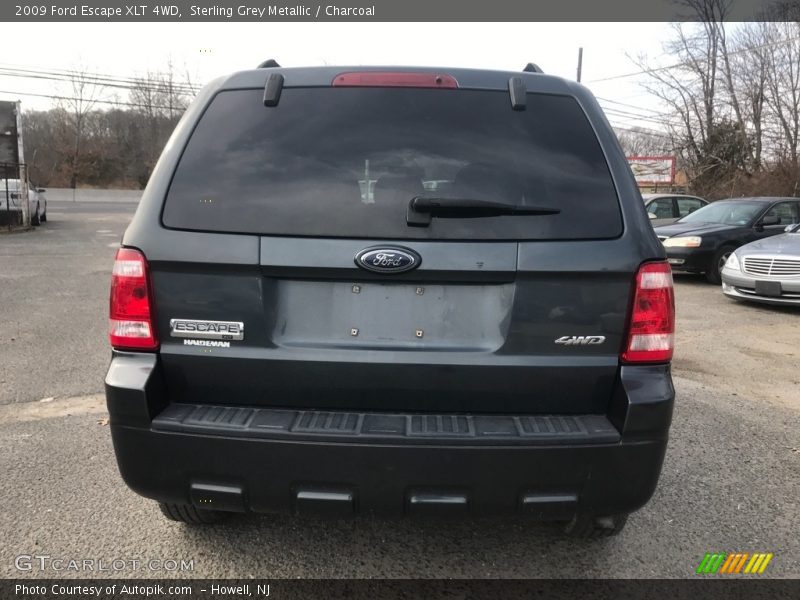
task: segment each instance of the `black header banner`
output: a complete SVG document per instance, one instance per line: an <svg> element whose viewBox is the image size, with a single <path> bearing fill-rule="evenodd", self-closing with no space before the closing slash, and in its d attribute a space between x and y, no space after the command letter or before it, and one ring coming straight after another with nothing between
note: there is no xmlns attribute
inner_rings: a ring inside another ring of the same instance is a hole
<svg viewBox="0 0 800 600"><path fill-rule="evenodd" d="M696 11L690 7L690 0L537 0L335 0L328 2L253 0L13 0L0 3L0 20L14 22L219 22L311 22L322 21L404 22L460 22L637 21L683 21L698 20ZM729 7L723 18L730 21L765 20L796 20L798 11L798 0L728 0Z"/></svg>

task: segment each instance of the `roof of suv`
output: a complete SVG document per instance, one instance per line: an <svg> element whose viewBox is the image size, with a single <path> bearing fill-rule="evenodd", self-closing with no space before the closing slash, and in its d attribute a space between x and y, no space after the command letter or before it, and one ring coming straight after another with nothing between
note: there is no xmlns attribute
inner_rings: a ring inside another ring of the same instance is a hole
<svg viewBox="0 0 800 600"><path fill-rule="evenodd" d="M330 86L337 75L352 72L388 72L433 73L452 76L458 83L458 87L466 89L484 89L507 90L510 77L521 77L529 91L577 95L584 87L578 83L555 76L525 71L506 71L462 68L403 66L315 66L287 68L279 67L259 68L237 72L219 78L212 83L212 87L219 89L231 89L263 86L268 75L274 73L279 73L285 77L284 85L288 87L311 86Z"/></svg>

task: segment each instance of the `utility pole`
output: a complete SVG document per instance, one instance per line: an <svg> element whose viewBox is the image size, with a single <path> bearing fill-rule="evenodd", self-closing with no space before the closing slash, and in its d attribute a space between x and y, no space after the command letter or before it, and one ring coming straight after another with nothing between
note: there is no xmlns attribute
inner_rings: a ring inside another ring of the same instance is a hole
<svg viewBox="0 0 800 600"><path fill-rule="evenodd" d="M581 83L582 69L583 48L579 47L578 55L577 74L577 82Z"/></svg>

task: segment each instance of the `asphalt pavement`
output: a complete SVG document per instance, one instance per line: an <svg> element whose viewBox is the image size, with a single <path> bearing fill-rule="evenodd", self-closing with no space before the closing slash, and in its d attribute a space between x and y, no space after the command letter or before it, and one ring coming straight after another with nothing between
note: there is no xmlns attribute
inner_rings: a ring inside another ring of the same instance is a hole
<svg viewBox="0 0 800 600"><path fill-rule="evenodd" d="M705 552L770 552L775 555L764 576L800 577L800 406L796 350L800 345L800 312L732 303L698 277L676 277L679 337L674 369L678 396L670 443L660 483L650 504L630 517L627 528L616 538L593 542L565 539L556 527L518 519L423 520L358 518L346 521L284 516L235 516L219 527L192 528L164 520L155 504L128 491L117 472L102 396L102 382L109 356L105 337L109 272L117 242L136 205L129 202L63 202L51 202L48 223L34 232L0 235L0 404L0 495L5 510L0 511L0 577L287 577L557 577L692 577ZM109 572L53 569L52 559L94 560L125 567ZM25 570L26 556L48 556Z"/></svg>
<svg viewBox="0 0 800 600"><path fill-rule="evenodd" d="M109 362L110 352L106 342L110 273L116 249L137 205L124 195L120 201L91 202L53 201L48 190L47 222L31 231L0 235L0 357L0 405L46 398L74 396L102 390L102 375Z"/></svg>

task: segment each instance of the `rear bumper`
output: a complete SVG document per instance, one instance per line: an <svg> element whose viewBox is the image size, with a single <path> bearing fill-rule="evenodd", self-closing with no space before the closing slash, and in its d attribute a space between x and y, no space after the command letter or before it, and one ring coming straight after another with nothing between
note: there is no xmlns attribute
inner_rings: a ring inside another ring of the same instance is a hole
<svg viewBox="0 0 800 600"><path fill-rule="evenodd" d="M385 514L440 513L500 514L526 512L543 519L566 519L578 512L600 515L634 511L647 502L656 487L666 447L674 395L668 366L623 367L607 415L554 417L552 422L527 416L448 415L438 419L429 416L219 408L169 404L154 354L118 353L114 357L105 382L115 452L122 477L135 492L152 499L234 511L270 512L284 510Z"/></svg>

